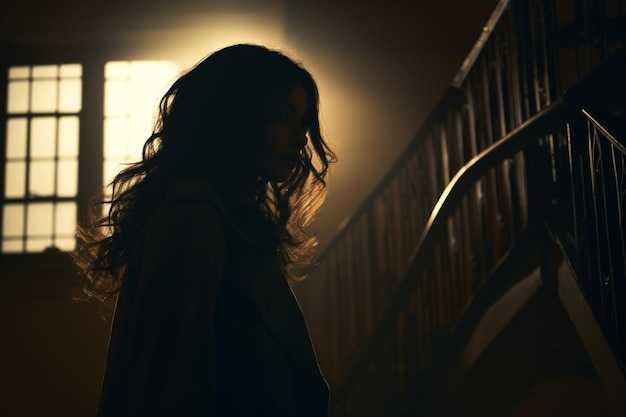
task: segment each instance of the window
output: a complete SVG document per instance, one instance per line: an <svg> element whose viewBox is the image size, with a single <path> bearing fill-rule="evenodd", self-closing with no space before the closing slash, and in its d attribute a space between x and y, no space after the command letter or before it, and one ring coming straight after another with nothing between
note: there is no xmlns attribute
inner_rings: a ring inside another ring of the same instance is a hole
<svg viewBox="0 0 626 417"><path fill-rule="evenodd" d="M104 109L97 103L82 103L83 81L85 67L79 64L13 66L8 68L5 125L6 145L4 152L4 170L1 206L1 254L36 253L51 248L67 251L74 250L76 243L75 234L78 206L78 175L81 158L79 151L81 116L90 115L89 120L97 120L94 129L103 129L102 143L98 138L93 145L102 149L102 177L106 186L125 163L140 160L143 143L151 133L154 115L161 97L175 77L178 70L172 63L164 61L112 61L104 64L104 79L100 78L104 89Z"/></svg>
<svg viewBox="0 0 626 417"><path fill-rule="evenodd" d="M2 211L2 253L37 252L53 247L62 250L72 250L75 246L76 201L77 189L79 114L81 110L82 76L82 66L78 64L9 67L8 73L6 119L5 132L6 136L4 188Z"/></svg>
<svg viewBox="0 0 626 417"><path fill-rule="evenodd" d="M166 91L178 71L172 63L165 61L111 61L106 64L105 68L104 141L104 185L108 184L124 165L122 164L140 160L143 145L151 133L156 112L160 99ZM112 190L107 189L108 194Z"/></svg>

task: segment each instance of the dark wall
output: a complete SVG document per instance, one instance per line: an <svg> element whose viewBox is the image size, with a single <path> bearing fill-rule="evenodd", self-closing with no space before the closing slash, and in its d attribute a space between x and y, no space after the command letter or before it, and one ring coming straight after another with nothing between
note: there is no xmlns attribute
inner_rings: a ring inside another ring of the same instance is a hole
<svg viewBox="0 0 626 417"><path fill-rule="evenodd" d="M93 305L72 302L72 294L79 282L67 255L59 254L45 254L36 256L24 256L2 261L0 269L0 414L4 417L74 416L78 417L95 415L104 363L109 326L102 312Z"/></svg>

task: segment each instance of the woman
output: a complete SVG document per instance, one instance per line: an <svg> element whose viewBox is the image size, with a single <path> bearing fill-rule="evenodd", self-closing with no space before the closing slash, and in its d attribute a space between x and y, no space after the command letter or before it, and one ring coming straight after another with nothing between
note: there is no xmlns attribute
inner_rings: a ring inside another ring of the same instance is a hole
<svg viewBox="0 0 626 417"><path fill-rule="evenodd" d="M318 115L318 91L311 74L283 54L261 46L235 45L215 52L177 80L162 99L154 132L144 145L142 161L130 166L115 177L109 214L79 231L84 244L75 259L84 272L83 293L104 301L118 296L98 416L326 416L328 406L328 389L316 361L305 324L288 282L304 277L310 250L316 241L307 228L323 199L326 171L335 157L321 136Z"/></svg>

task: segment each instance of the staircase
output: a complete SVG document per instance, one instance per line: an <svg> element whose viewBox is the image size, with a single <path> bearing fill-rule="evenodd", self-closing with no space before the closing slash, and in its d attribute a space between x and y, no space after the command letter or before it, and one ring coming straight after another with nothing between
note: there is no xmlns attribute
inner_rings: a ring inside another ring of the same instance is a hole
<svg viewBox="0 0 626 417"><path fill-rule="evenodd" d="M626 26L624 1L595 1L503 0L498 3L483 32L439 104L396 163L319 258L319 265L312 278L295 287L323 368L331 386L333 416L462 416L587 415L626 415L626 92Z"/></svg>

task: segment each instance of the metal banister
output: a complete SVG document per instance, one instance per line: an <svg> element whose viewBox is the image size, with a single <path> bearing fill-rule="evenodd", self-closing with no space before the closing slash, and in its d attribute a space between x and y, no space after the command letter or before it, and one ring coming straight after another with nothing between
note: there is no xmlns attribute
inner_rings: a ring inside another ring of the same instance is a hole
<svg viewBox="0 0 626 417"><path fill-rule="evenodd" d="M569 104L554 100L619 49L626 37L607 36L603 31L613 28L592 22L624 22L623 13L604 1L509 0L499 2L488 26L447 92L392 168L319 256L319 264L310 280L297 284L295 290L308 322L322 368L333 388L345 381L382 320L386 317L395 297L405 297L411 308L396 318L394 326L400 334L388 354L402 357L385 365L369 363L368 373L379 378L378 385L384 387L390 398L377 398L380 404L403 404L393 393L406 393L408 371L423 372L432 361L433 353L449 335L454 322L499 262L512 248L530 226L537 213L542 213L556 185L553 181L567 158L559 152L570 125L565 122L520 153L505 149L513 144L498 141L509 137L520 128L529 130L538 114L569 114ZM503 153L514 152L500 162L492 161L491 168L462 196L449 185L452 180L463 182L474 175L476 157L494 147ZM339 407L346 416L378 415L370 394L357 379L352 389L361 393ZM404 278L418 255L430 263L416 276L417 293L401 296L406 285ZM436 242L430 258L419 255L416 248L429 239ZM431 216L434 210L452 210L453 215L439 221ZM413 338L426 345L412 356L403 354L414 344ZM535 184L544 181L547 188L534 188ZM458 203L458 209L446 208L454 201ZM580 233L581 225L575 225L575 233ZM600 4L608 7L590 10ZM437 228L441 233L425 232Z"/></svg>
<svg viewBox="0 0 626 417"><path fill-rule="evenodd" d="M398 288L394 297L368 342L359 353L350 372L341 383L339 388L335 394L340 399L346 388L352 386L363 370L366 361L377 346L384 342L386 332L390 329L401 310L405 307L419 277L434 249L437 237L445 233L446 223L457 208L462 198L474 184L484 176L486 172L507 158L511 157L536 141L542 136L549 133L556 123L561 122L576 109L571 105L561 98L542 112L534 116L509 134L482 152L471 160L461 169L457 173L446 187L434 208L404 278Z"/></svg>

